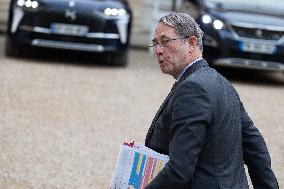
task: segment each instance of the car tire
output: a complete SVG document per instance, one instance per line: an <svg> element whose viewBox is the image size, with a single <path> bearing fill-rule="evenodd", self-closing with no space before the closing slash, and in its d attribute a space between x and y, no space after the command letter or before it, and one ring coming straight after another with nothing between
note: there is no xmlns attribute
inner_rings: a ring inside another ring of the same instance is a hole
<svg viewBox="0 0 284 189"><path fill-rule="evenodd" d="M122 52L118 54L113 55L112 58L112 64L114 65L123 66L123 67L127 66L128 62L128 51L123 51L125 52Z"/></svg>
<svg viewBox="0 0 284 189"><path fill-rule="evenodd" d="M11 57L16 57L21 55L22 53L22 49L19 47L13 44L13 42L7 37L6 36L5 49L5 55Z"/></svg>

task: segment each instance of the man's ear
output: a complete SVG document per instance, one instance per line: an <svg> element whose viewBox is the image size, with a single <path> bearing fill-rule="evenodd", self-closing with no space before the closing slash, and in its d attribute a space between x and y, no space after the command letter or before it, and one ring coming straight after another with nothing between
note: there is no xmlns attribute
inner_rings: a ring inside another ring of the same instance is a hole
<svg viewBox="0 0 284 189"><path fill-rule="evenodd" d="M195 36L191 36L188 38L189 48L190 52L192 52L197 46L197 38Z"/></svg>

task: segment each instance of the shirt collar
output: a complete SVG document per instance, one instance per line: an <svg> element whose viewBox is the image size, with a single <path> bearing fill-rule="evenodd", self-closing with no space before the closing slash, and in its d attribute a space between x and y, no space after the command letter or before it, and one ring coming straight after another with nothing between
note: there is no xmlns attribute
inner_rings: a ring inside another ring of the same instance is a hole
<svg viewBox="0 0 284 189"><path fill-rule="evenodd" d="M204 58L199 58L195 60L187 65L179 76L176 80L177 83L179 81L181 77L188 68L198 61L203 59Z"/></svg>

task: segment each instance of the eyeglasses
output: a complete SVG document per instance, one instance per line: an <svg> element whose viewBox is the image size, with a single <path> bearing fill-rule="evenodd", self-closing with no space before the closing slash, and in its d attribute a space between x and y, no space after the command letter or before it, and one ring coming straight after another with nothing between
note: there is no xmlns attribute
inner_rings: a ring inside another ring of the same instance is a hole
<svg viewBox="0 0 284 189"><path fill-rule="evenodd" d="M156 41L158 40L153 40L152 43L149 44L149 47L151 47L155 49L158 47L156 46L164 47L168 47L170 44L172 42L179 39L185 39L190 37L188 36L186 37L170 38L162 38L160 42Z"/></svg>

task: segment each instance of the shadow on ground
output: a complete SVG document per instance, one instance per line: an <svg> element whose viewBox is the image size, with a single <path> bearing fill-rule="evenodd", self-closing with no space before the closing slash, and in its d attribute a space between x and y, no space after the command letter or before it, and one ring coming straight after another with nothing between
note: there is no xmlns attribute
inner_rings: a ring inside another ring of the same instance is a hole
<svg viewBox="0 0 284 189"><path fill-rule="evenodd" d="M116 68L120 68L124 67L124 66L112 64L111 61L111 56L107 54L103 54L87 52L81 52L64 50L44 49L32 49L31 47L31 49L23 51L21 54L15 57L9 57L7 58L16 59L22 59L26 60L35 61L39 63L40 64L46 64L44 63L52 64L56 64L71 65L75 66L96 67L103 67Z"/></svg>
<svg viewBox="0 0 284 189"><path fill-rule="evenodd" d="M266 85L278 87L284 87L284 73L278 72L263 71L255 70L249 70L233 68L223 68L219 67L214 69L218 70L224 77L233 82L244 83L254 85Z"/></svg>
<svg viewBox="0 0 284 189"><path fill-rule="evenodd" d="M22 59L34 61L38 62L40 64L59 64L76 66L93 67L104 67L114 69L124 68L124 66L117 65L111 64L111 57L107 54L101 54L81 52L71 51L56 50L42 49L29 49L29 51L25 51L20 57L11 57L14 59ZM244 83L254 85L265 85L279 87L284 87L284 73L278 72L273 72L253 70L239 69L237 68L219 67L214 68L221 73L225 77L229 80L233 82ZM139 49L135 49L133 50L139 51ZM127 63L131 65L131 62Z"/></svg>

